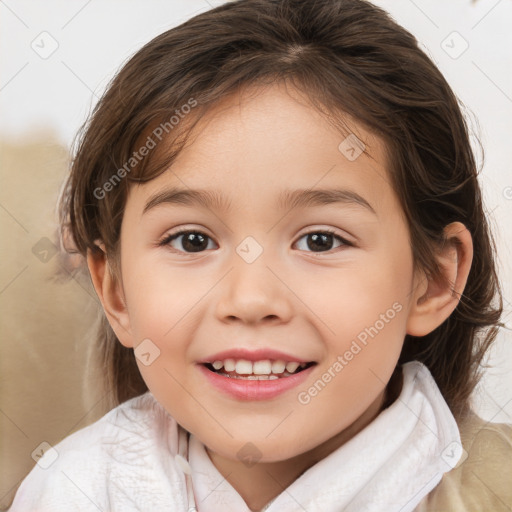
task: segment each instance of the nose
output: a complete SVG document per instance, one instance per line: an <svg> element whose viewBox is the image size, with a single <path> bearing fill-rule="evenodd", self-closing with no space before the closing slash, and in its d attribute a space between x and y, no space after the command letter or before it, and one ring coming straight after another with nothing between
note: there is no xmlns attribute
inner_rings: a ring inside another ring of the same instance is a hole
<svg viewBox="0 0 512 512"><path fill-rule="evenodd" d="M254 262L248 263L236 254L232 260L232 269L220 283L221 287L220 297L216 307L216 314L219 321L231 323L256 324L261 322L278 324L289 322L292 316L293 306L292 302L293 294L287 286L285 276L279 276L278 265L273 265L274 268L268 267L263 254Z"/></svg>

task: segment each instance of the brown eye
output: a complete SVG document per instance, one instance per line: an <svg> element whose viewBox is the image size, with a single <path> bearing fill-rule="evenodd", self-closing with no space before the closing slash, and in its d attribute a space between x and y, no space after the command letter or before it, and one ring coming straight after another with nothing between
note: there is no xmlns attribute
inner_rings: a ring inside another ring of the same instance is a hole
<svg viewBox="0 0 512 512"><path fill-rule="evenodd" d="M305 234L298 240L307 239L306 246L298 249L314 252L326 252L341 246L350 246L352 244L333 232L329 231L316 231ZM337 240L340 244L334 248L333 245Z"/></svg>
<svg viewBox="0 0 512 512"><path fill-rule="evenodd" d="M208 241L211 240L209 236L199 231L192 231L182 231L172 234L171 234L159 243L160 246L168 245L180 252L191 253L203 252L204 250L208 249Z"/></svg>

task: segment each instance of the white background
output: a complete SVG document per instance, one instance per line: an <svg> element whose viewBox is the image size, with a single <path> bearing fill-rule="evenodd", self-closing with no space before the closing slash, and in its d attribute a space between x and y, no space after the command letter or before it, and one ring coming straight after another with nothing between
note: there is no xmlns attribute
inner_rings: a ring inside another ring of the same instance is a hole
<svg viewBox="0 0 512 512"><path fill-rule="evenodd" d="M53 130L62 143L69 146L75 133L115 72L140 47L155 36L196 14L224 2L199 0L137 0L47 0L43 2L20 0L0 0L0 112L0 138L11 141L25 140L39 130ZM436 63L466 107L472 128L482 140L485 150L485 165L481 177L487 209L493 216L491 223L497 235L505 308L504 321L510 326L512 275L511 262L512 174L510 167L512 160L511 126L512 112L512 2L508 0L433 0L388 0L374 2L386 9L401 24L413 33ZM486 420L512 422L512 354L510 330L502 329L490 358L491 369L487 370L482 384L475 396L477 410ZM43 58L31 47L40 48L39 52L49 51L53 45L58 46L50 56Z"/></svg>

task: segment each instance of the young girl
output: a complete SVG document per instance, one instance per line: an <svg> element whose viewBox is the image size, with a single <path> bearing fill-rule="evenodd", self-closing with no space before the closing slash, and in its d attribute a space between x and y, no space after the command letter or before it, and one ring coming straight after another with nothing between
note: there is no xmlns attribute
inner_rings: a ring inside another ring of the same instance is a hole
<svg viewBox="0 0 512 512"><path fill-rule="evenodd" d="M81 138L61 205L63 232L83 255L106 317L98 337L115 406L105 417L48 448L18 490L11 511L324 511L510 511L511 426L485 423L470 411L469 398L478 378L479 363L496 335L502 307L494 260L494 247L484 213L467 128L454 93L413 37L382 10L362 0L239 0L201 14L150 41L120 71L97 106Z"/></svg>

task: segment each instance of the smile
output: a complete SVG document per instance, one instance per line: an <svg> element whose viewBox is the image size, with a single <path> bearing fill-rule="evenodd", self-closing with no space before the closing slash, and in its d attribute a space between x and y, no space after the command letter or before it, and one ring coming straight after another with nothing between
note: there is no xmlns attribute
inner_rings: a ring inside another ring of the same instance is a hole
<svg viewBox="0 0 512 512"><path fill-rule="evenodd" d="M276 397L282 393L299 385L307 379L317 362L306 363L264 360L260 361L236 360L228 359L223 361L219 360L209 363L200 363L198 367L211 385L223 393L239 400L264 400Z"/></svg>

